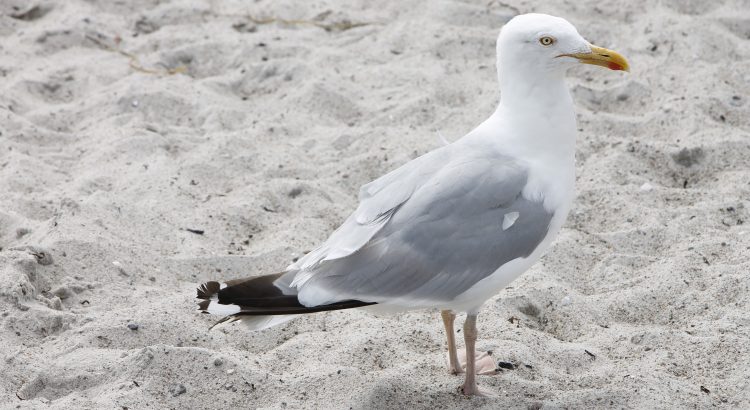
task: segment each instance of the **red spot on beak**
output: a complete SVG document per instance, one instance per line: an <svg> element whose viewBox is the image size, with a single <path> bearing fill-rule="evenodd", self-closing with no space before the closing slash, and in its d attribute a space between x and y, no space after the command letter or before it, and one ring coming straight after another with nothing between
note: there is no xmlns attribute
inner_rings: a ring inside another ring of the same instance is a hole
<svg viewBox="0 0 750 410"><path fill-rule="evenodd" d="M608 68L612 70L616 70L619 71L623 70L623 67L618 64L613 62L609 62L608 64Z"/></svg>

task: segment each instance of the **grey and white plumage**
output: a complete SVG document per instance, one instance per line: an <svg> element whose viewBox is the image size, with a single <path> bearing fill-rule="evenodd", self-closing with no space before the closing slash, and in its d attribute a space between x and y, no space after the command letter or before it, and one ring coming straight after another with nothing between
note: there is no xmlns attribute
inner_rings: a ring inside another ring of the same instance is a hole
<svg viewBox="0 0 750 410"><path fill-rule="evenodd" d="M528 165L509 157L481 139L468 138L425 155L417 164L417 169L402 168L362 188L360 207L324 245L288 268L296 276L291 285L298 289L300 301L306 305L322 305L345 299L353 299L404 308L451 307L462 294L509 261L530 256L548 233L553 212L546 209L541 201L527 198L522 194L529 177ZM511 229L502 229L505 214L518 212L519 216Z"/></svg>
<svg viewBox="0 0 750 410"><path fill-rule="evenodd" d="M466 136L407 163L361 188L358 207L323 244L278 274L224 282L206 282L199 290L202 311L226 316L226 321L239 320L256 330L281 323L297 315L325 310L361 307L382 311L397 311L422 308L441 308L447 331L452 312L466 312L467 375L463 390L467 394L479 394L473 373L476 316L482 304L535 263L549 247L566 218L574 196L575 117L572 100L563 79L566 69L580 62L606 66L613 69L627 69L627 62L617 53L588 44L566 20L550 16L533 14L517 16L502 29L497 45L501 101L494 113ZM450 334L451 370L456 372L455 344Z"/></svg>

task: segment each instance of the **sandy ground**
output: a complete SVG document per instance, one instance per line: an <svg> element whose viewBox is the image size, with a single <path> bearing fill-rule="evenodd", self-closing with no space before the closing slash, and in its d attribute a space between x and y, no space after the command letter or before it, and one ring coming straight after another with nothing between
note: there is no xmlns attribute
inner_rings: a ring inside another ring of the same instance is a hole
<svg viewBox="0 0 750 410"><path fill-rule="evenodd" d="M750 407L750 203L750 1L572 1L557 5L523 1L316 1L195 1L3 0L0 9L0 407L73 409L212 408L671 408ZM492 113L497 100L494 41L501 25L516 13L538 11L567 17L591 42L623 52L633 65L630 75L584 66L569 75L579 114L578 198L556 245L537 266L487 303L479 319L479 348L492 350L497 360L513 363L517 369L480 377L480 384L499 395L496 399L466 398L455 392L462 379L445 372L444 337L436 312L424 311L380 318L361 311L319 313L255 335L233 325L207 332L213 319L194 310L194 287L199 281L275 272L323 240L354 209L358 186L439 145L438 131L453 141Z"/></svg>

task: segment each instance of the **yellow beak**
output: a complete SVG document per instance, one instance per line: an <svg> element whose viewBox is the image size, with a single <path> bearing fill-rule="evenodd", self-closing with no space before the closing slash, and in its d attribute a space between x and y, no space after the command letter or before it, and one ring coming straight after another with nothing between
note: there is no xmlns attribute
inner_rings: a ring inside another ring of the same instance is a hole
<svg viewBox="0 0 750 410"><path fill-rule="evenodd" d="M589 53L561 54L560 57L564 56L576 58L582 63L596 65L606 67L612 70L616 70L629 71L629 65L627 61L623 56L616 52L608 49L592 45L591 46L591 52Z"/></svg>

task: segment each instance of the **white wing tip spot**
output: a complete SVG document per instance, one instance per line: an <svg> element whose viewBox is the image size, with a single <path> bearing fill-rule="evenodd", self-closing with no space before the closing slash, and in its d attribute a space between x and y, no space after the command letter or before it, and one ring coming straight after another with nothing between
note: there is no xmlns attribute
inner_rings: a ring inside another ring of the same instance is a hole
<svg viewBox="0 0 750 410"><path fill-rule="evenodd" d="M212 314L228 316L228 315L232 315L240 312L241 310L240 306L232 304L226 305L219 304L218 301L211 301L206 309L206 311Z"/></svg>
<svg viewBox="0 0 750 410"><path fill-rule="evenodd" d="M502 225L503 232L504 231L513 226L516 221L520 215L520 213L516 211L513 212L505 213Z"/></svg>

